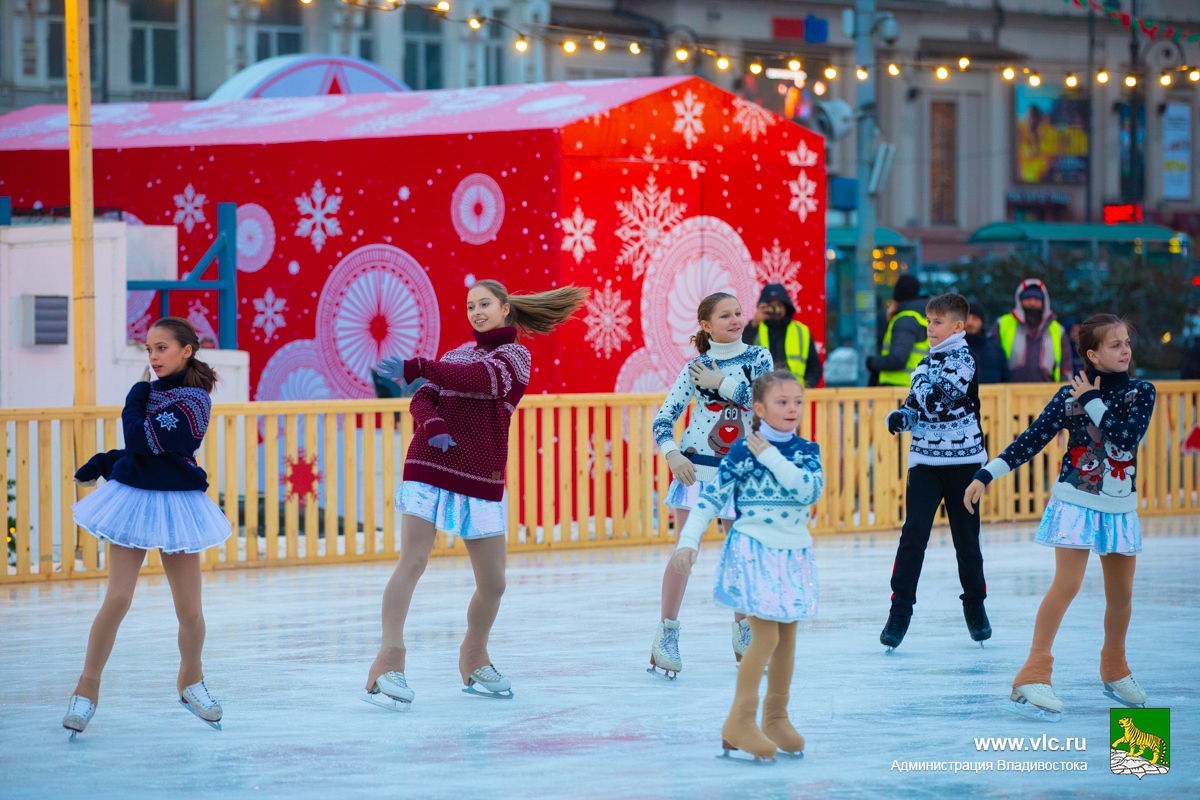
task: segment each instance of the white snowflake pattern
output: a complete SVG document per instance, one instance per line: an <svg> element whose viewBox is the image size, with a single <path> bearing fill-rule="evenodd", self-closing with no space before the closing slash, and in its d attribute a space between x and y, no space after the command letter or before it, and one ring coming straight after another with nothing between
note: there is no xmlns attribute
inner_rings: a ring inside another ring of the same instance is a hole
<svg viewBox="0 0 1200 800"><path fill-rule="evenodd" d="M284 328L286 324L283 313L286 309L286 299L282 297L277 297L272 288L268 287L262 298L254 299L252 301L256 314L251 327L257 330L261 328L267 341L273 337L276 331Z"/></svg>
<svg viewBox="0 0 1200 800"><path fill-rule="evenodd" d="M818 200L816 196L817 183L809 178L802 169L797 180L786 182L792 195L789 204L788 210L797 213L801 222L806 221L808 214L818 211Z"/></svg>
<svg viewBox="0 0 1200 800"><path fill-rule="evenodd" d="M615 232L617 237L625 243L617 260L619 264L632 264L634 280L640 278L658 242L682 219L687 207L686 203L671 201L671 188L658 188L653 173L648 177L644 191L632 186L632 201L615 201L623 224Z"/></svg>
<svg viewBox="0 0 1200 800"><path fill-rule="evenodd" d="M570 252L578 264L582 262L585 253L594 252L596 248L593 236L596 225L596 220L587 218L578 204L571 217L563 217L562 224L563 236L561 250Z"/></svg>
<svg viewBox="0 0 1200 800"><path fill-rule="evenodd" d="M340 195L328 194L320 179L317 179L310 193L304 193L294 199L302 218L296 228L295 235L310 239L316 251L320 252L328 238L341 234L342 230L336 215L343 199Z"/></svg>
<svg viewBox="0 0 1200 800"><path fill-rule="evenodd" d="M174 194L174 201L177 208L173 218L174 224L182 224L187 232L191 233L197 223L206 221L202 206L208 201L204 193L197 193L190 182L185 188L182 194Z"/></svg>
<svg viewBox="0 0 1200 800"><path fill-rule="evenodd" d="M701 115L705 107L705 103L699 101L698 96L687 90L682 101L673 101L674 108L677 115L673 130L683 135L687 149L691 149L693 145L705 131Z"/></svg>
<svg viewBox="0 0 1200 800"><path fill-rule="evenodd" d="M218 340L217 334L208 316L210 310L199 300L189 301L187 319L191 323L202 343L207 340L215 346Z"/></svg>
<svg viewBox="0 0 1200 800"><path fill-rule="evenodd" d="M756 142L759 135L766 133L767 128L775 124L776 120L773 114L756 103L738 97L733 100L735 111L733 122L741 126L743 134L748 134L752 142Z"/></svg>
<svg viewBox="0 0 1200 800"><path fill-rule="evenodd" d="M171 411L162 411L155 418L160 427L169 431L173 431L178 424L179 420Z"/></svg>
<svg viewBox="0 0 1200 800"><path fill-rule="evenodd" d="M632 301L622 299L620 289L613 290L611 280L607 280L604 288L593 293L586 305L586 314L584 321L588 329L585 340L590 343L597 355L603 354L606 360L611 359L612 354L621 350L624 342L632 340L627 329L633 320L627 313Z"/></svg>
<svg viewBox="0 0 1200 800"><path fill-rule="evenodd" d="M818 162L820 156L819 152L808 148L806 143L802 139L795 151L785 151L790 166L805 167L815 166Z"/></svg>
<svg viewBox="0 0 1200 800"><path fill-rule="evenodd" d="M802 263L791 259L790 248L781 249L780 240L775 238L771 250L762 249L762 260L755 264L759 284L764 285L774 283L782 284L793 298L797 299L801 296L802 286L796 275Z"/></svg>

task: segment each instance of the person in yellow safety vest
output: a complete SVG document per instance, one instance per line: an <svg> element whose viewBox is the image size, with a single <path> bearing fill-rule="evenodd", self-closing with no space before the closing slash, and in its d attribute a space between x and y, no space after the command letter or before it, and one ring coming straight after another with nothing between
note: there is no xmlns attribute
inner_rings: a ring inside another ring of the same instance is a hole
<svg viewBox="0 0 1200 800"><path fill-rule="evenodd" d="M1061 382L1070 380L1072 365L1072 346L1066 329L1057 320L1051 309L1049 296L1043 281L1036 279L1025 279L1017 288L1015 295L1016 305L1012 311L1000 317L993 325L991 333L999 341L1007 359L1012 382Z"/></svg>
<svg viewBox="0 0 1200 800"><path fill-rule="evenodd" d="M746 326L742 336L743 343L766 347L771 352L776 370L789 370L808 388L817 387L823 376L823 365L810 329L803 323L794 319L795 307L788 292L782 284L774 283L765 286L760 296L752 324Z"/></svg>
<svg viewBox="0 0 1200 800"><path fill-rule="evenodd" d="M877 385L911 386L911 372L929 352L927 328L928 324L924 312L928 299L921 296L921 284L915 276L905 274L900 276L893 289L893 312L890 317L879 356L868 357L867 368L869 372L878 374Z"/></svg>

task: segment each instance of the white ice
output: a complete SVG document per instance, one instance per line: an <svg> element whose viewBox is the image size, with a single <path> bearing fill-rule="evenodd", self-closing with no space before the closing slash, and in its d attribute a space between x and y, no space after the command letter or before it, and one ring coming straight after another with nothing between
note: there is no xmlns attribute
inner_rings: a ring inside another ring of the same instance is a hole
<svg viewBox="0 0 1200 800"><path fill-rule="evenodd" d="M817 538L821 606L817 618L801 623L790 713L808 743L804 760L759 767L715 759L735 680L728 612L710 601L716 547L705 545L681 615L684 670L675 684L645 674L667 547L579 551L510 558L508 588L490 647L493 660L514 681L514 701L483 699L461 694L456 662L473 580L465 559L434 560L418 588L408 627L408 677L418 696L409 713L383 711L357 699L378 642L380 598L391 564L232 571L205 575L207 682L225 708L224 731L211 730L175 703L176 627L164 577L143 578L106 671L98 712L86 733L72 744L59 724L83 660L88 628L104 593L103 581L8 587L0 598L0 798L322 797L489 798L1021 798L1196 797L1200 790L1200 518L1144 519L1145 549L1138 562L1128 660L1154 706L1172 708L1171 770L1166 776L1117 776L1109 773L1109 702L1097 677L1104 601L1100 565L1096 557L1056 640L1054 684L1067 709L1057 726L1018 717L1003 709L1011 680L1025 657L1038 604L1052 579L1053 551L1032 542L1033 526L985 527L984 550L993 636L984 650L969 639L961 613L954 553L944 528L933 532L909 637L889 656L877 641L887 610L896 533ZM1087 772L906 772L891 770L894 761L997 761L1086 761ZM1086 737L1085 753L977 753L974 737L1041 737Z"/></svg>

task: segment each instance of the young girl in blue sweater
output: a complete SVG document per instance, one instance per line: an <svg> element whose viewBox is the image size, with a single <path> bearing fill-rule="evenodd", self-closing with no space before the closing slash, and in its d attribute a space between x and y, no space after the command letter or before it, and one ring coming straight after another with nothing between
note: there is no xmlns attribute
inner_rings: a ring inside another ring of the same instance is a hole
<svg viewBox="0 0 1200 800"><path fill-rule="evenodd" d="M1104 640L1100 655L1100 674L1105 695L1129 707L1143 707L1147 696L1132 675L1125 657L1125 640L1131 614L1132 586L1137 553L1142 549L1135 476L1137 447L1148 427L1155 404L1155 386L1130 377L1127 371L1131 355L1130 329L1122 319L1107 313L1088 318L1080 327L1077 347L1087 361L1086 373L1077 375L1056 394L1036 421L995 459L982 468L965 492L964 503L971 512L989 483L1032 459L1064 428L1069 432L1068 447L1036 535L1036 542L1055 548L1056 567L1053 581L1038 610L1029 656L1013 682L1010 708L1019 714L1048 721L1059 721L1064 705L1051 689L1052 657L1051 648L1061 620L1080 587L1091 550L1100 556L1105 588Z"/></svg>
<svg viewBox="0 0 1200 800"><path fill-rule="evenodd" d="M703 299L696 310L700 329L693 339L699 354L685 364L653 421L653 433L673 476L664 503L675 513L675 529L678 535L705 488L716 477L718 467L734 443L744 436L751 417L751 383L774 366L771 355L765 347L744 344L741 337L745 324L738 299L721 291ZM661 669L669 679L683 668L678 646L680 627L678 617L687 584L687 576L679 574L668 564L664 572L661 597L661 616L652 645L650 673ZM735 656L739 661L749 643L750 629L742 614L735 614L732 637ZM676 420L685 413L694 399L697 405L678 444L673 437ZM734 515L731 505L717 513L722 520L731 520Z"/></svg>
<svg viewBox="0 0 1200 800"><path fill-rule="evenodd" d="M223 542L233 533L229 520L206 494L207 476L194 459L209 423L211 392L218 378L214 371L197 357L200 341L189 321L169 316L156 322L147 333L149 360L158 380L138 382L129 392L121 415L126 449L98 454L76 472L75 479L81 486L91 486L101 477L107 482L72 506L74 520L82 529L108 543L108 584L103 604L91 628L84 668L62 723L74 736L85 729L98 704L101 673L111 652L120 623L129 608L147 549L161 549L162 564L171 588L179 624L180 669L177 682L180 703L211 725L218 726L223 712L206 687L200 658L206 631L201 606L200 552Z"/></svg>
<svg viewBox="0 0 1200 800"><path fill-rule="evenodd" d="M736 518L721 550L714 592L716 602L745 615L752 631L751 643L741 659L733 707L722 729L724 751L742 750L758 758L773 759L778 748L795 755L803 750L804 740L789 721L787 711L793 669L797 620L817 613L817 576L809 530L810 508L823 491L824 482L818 446L794 434L804 410L803 390L794 373L774 370L757 379L753 386L753 434L734 444L721 464L716 480L708 484L685 524L671 565L682 575L690 574L702 533L718 512L732 502ZM768 687L763 709L761 730L756 723L759 683L768 664Z"/></svg>

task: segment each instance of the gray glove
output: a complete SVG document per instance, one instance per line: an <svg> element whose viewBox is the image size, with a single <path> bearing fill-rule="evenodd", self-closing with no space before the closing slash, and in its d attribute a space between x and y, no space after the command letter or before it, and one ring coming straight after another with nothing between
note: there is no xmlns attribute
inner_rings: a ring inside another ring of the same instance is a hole
<svg viewBox="0 0 1200 800"><path fill-rule="evenodd" d="M672 450L665 458L675 479L681 484L686 487L690 487L695 481L695 468L691 461L679 450Z"/></svg>
<svg viewBox="0 0 1200 800"><path fill-rule="evenodd" d="M404 360L398 357L387 357L374 368L375 372L382 376L390 379L403 387L404 383Z"/></svg>
<svg viewBox="0 0 1200 800"><path fill-rule="evenodd" d="M714 390L718 389L726 377L722 371L713 366L707 366L697 362L692 365L689 369L689 379L692 384L705 389Z"/></svg>
<svg viewBox="0 0 1200 800"><path fill-rule="evenodd" d="M456 444L453 440L450 434L438 434L428 439L430 446L440 449L444 453L452 446Z"/></svg>

